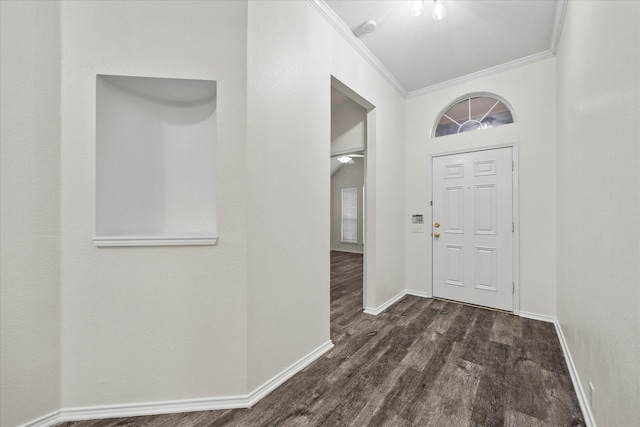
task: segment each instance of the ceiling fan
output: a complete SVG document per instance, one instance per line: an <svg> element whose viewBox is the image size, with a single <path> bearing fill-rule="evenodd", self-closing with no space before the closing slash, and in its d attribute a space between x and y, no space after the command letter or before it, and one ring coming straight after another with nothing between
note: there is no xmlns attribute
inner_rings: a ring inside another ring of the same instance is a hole
<svg viewBox="0 0 640 427"><path fill-rule="evenodd" d="M364 158L364 154L349 154L347 155L342 155L336 158L340 163L347 164L353 164L355 163L353 159L354 158L358 157L360 158Z"/></svg>

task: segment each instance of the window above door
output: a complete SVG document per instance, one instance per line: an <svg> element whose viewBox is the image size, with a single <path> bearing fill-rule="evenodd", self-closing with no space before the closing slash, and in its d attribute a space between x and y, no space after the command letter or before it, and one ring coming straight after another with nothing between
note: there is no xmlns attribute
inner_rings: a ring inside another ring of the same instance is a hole
<svg viewBox="0 0 640 427"><path fill-rule="evenodd" d="M497 95L483 93L481 94L469 94L455 100L448 105L438 116L434 127L432 136L437 137L483 129L509 124L514 122L514 115L512 109L506 101Z"/></svg>

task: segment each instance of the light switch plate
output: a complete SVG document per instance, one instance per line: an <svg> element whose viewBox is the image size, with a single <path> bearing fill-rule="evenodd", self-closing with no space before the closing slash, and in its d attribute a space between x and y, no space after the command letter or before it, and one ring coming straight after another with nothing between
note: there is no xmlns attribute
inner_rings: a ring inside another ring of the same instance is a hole
<svg viewBox="0 0 640 427"><path fill-rule="evenodd" d="M422 224L411 224L411 232L414 233L424 233L424 225Z"/></svg>

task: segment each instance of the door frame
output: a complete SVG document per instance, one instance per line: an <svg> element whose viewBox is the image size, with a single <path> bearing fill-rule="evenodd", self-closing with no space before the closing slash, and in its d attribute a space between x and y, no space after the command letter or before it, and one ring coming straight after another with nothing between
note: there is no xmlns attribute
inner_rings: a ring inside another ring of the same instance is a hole
<svg viewBox="0 0 640 427"><path fill-rule="evenodd" d="M366 129L364 155L363 218L363 293L362 309L366 310L375 296L375 273L373 260L375 255L375 241L374 236L375 228L374 224L375 218L375 183L376 123L376 106L337 78L332 74L330 78L330 86L336 89L366 110Z"/></svg>
<svg viewBox="0 0 640 427"><path fill-rule="evenodd" d="M464 154L503 148L512 148L513 171L512 176L513 185L512 194L512 217L514 224L513 238L512 242L513 260L513 270L512 275L513 287L513 312L516 316L520 314L520 258L519 254L520 242L520 233L519 226L520 222L519 207L519 160L518 141L508 143L488 145L478 147L434 152L427 155L427 190L429 206L427 217L429 221L429 224L433 224L433 158L458 154ZM433 243L432 232L427 234L430 241L427 245L428 249L428 263L431 269L427 277L427 288L430 293L433 298ZM428 226L432 229L432 225Z"/></svg>

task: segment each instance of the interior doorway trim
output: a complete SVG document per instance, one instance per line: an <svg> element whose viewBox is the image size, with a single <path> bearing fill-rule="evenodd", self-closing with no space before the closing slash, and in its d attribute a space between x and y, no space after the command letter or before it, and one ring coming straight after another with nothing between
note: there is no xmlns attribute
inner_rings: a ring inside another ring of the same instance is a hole
<svg viewBox="0 0 640 427"><path fill-rule="evenodd" d="M427 157L427 178L429 181L427 186L428 198L430 205L433 198L433 186L431 181L433 174L433 158L438 157L455 154L463 154L502 148L512 148L513 173L512 176L512 204L513 220L514 224L512 245L513 257L513 313L520 316L520 256L519 258L520 239L519 222L520 224L519 205L519 160L518 141L508 143L488 145L484 145L480 147L473 147L456 150L440 151L429 153ZM428 250L428 262L431 267L430 274L427 275L427 288L432 298L433 296L433 247L431 233L427 234L429 239ZM433 224L433 207L429 205L428 214L429 225Z"/></svg>

